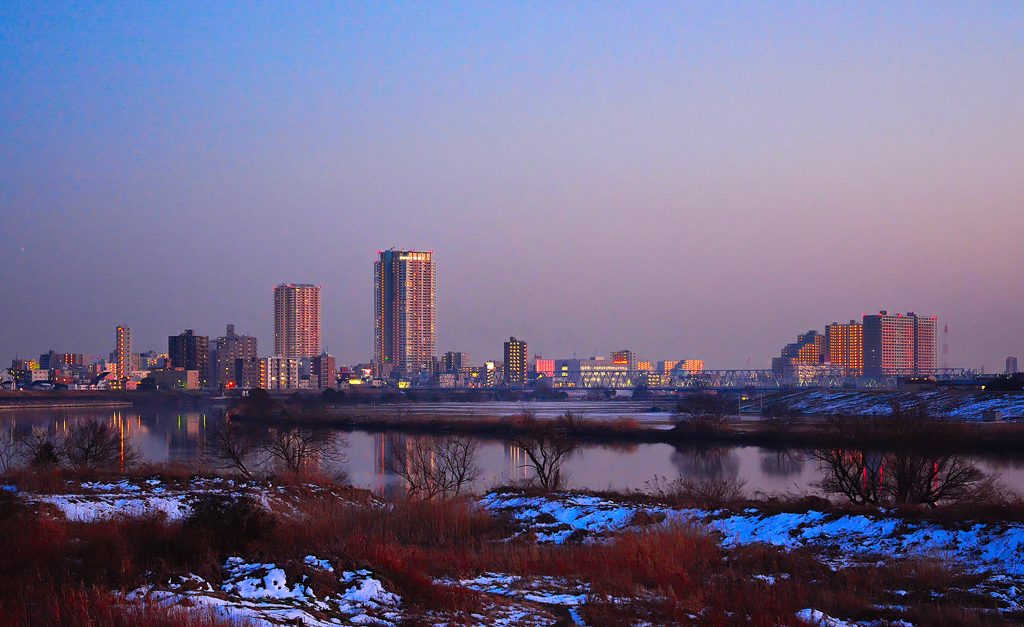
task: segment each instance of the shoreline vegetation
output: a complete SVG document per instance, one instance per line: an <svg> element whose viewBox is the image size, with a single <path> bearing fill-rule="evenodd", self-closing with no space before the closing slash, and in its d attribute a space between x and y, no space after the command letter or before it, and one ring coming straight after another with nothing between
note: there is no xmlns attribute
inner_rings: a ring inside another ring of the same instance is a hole
<svg viewBox="0 0 1024 627"><path fill-rule="evenodd" d="M568 413L541 419L528 406L512 417L417 416L402 404L372 408L330 402L329 397L279 398L257 393L211 417L201 458L187 463L141 464L110 424L96 419L75 422L59 433L25 431L12 441L0 486L0 625L82 627L93 624L159 626L264 624L425 626L442 624L533 625L729 625L866 627L1024 625L1024 497L988 482L960 455L974 425L933 417L923 405L893 405L891 416L806 418L780 405L739 431L725 404L701 395L681 400L664 414L672 429L647 429L636 416L603 421ZM558 467L580 442L655 437L710 441L753 436L762 431L787 441L816 433L821 464L832 464L826 498L810 495L747 495L735 478L670 479L631 491L567 491ZM344 445L343 427L422 430L385 463L408 487L383 497L326 470ZM532 470L530 478L479 493L470 491L477 454L470 437L488 429L517 443ZM981 424L985 430L1022 427L1016 424Z"/></svg>
<svg viewBox="0 0 1024 627"><path fill-rule="evenodd" d="M512 486L449 498L381 500L378 496L313 474L284 472L271 479L249 481L205 467L166 464L114 471L27 468L7 475L0 499L0 625L52 625L75 627L95 624L153 626L300 624L309 625L433 625L442 624L535 625L760 625L769 626L1020 625L1024 617L1019 604L1024 575L1017 556L999 567L970 561L968 546L942 557L912 548L919 537L1011 543L1024 516L1022 502L887 509L835 503L812 497L759 500L691 493L556 491ZM883 538L886 554L862 544Z"/></svg>

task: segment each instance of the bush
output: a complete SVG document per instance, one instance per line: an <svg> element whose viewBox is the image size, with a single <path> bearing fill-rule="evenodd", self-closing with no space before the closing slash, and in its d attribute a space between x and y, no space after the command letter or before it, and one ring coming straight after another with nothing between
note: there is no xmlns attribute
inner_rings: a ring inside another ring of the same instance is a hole
<svg viewBox="0 0 1024 627"><path fill-rule="evenodd" d="M232 554L253 549L256 545L265 544L270 540L278 522L276 518L250 497L245 495L208 495L202 497L191 505L191 513L184 519L183 530L186 536L196 534L207 541L212 549L222 554Z"/></svg>

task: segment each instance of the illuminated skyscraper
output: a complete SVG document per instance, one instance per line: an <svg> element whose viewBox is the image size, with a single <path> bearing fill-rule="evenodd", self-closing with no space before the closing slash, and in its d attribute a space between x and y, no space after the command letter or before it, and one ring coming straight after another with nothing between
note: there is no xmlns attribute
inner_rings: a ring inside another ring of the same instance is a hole
<svg viewBox="0 0 1024 627"><path fill-rule="evenodd" d="M516 339L517 338L511 336L509 341L504 343L504 367L505 381L506 385L517 387L523 387L526 385L527 365L527 343Z"/></svg>
<svg viewBox="0 0 1024 627"><path fill-rule="evenodd" d="M832 367L842 368L846 375L856 377L862 376L864 368L863 357L863 325L852 319L849 324L842 324L836 323L826 326L825 345Z"/></svg>
<svg viewBox="0 0 1024 627"><path fill-rule="evenodd" d="M118 326L116 330L116 345L114 359L116 366L115 374L117 379L123 379L127 378L131 375L132 367L132 344L131 331L129 327Z"/></svg>
<svg viewBox="0 0 1024 627"><path fill-rule="evenodd" d="M936 317L920 317L912 312L905 314L890 314L884 310L875 315L864 315L863 320L863 363L865 376L874 377L893 375L911 375L932 374L936 367Z"/></svg>
<svg viewBox="0 0 1024 627"><path fill-rule="evenodd" d="M282 284L274 288L274 326L275 340L274 347L275 355L293 359L310 359L320 354L320 287L307 284Z"/></svg>
<svg viewBox="0 0 1024 627"><path fill-rule="evenodd" d="M378 374L386 377L392 375L409 376L430 368L435 356L436 339L435 318L435 270L431 252L390 250L379 252L379 259L374 263L375 307L375 331L374 366Z"/></svg>

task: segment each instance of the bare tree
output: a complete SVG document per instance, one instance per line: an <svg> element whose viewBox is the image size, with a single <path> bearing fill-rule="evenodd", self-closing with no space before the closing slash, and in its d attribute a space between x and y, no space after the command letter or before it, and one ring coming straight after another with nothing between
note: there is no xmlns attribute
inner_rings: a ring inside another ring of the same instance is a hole
<svg viewBox="0 0 1024 627"><path fill-rule="evenodd" d="M16 436L13 427L5 431L0 428L0 474L7 474L16 467L15 461L19 456L19 440Z"/></svg>
<svg viewBox="0 0 1024 627"><path fill-rule="evenodd" d="M139 450L128 444L122 431L113 423L96 419L91 419L71 425L62 439L59 449L63 461L70 467L78 469L107 470L118 469L122 470L136 463L140 457Z"/></svg>
<svg viewBox="0 0 1024 627"><path fill-rule="evenodd" d="M31 429L19 432L15 436L18 440L18 451L24 463L36 469L45 469L55 467L61 463L61 437L48 429L34 425Z"/></svg>
<svg viewBox="0 0 1024 627"><path fill-rule="evenodd" d="M700 435L716 434L725 430L729 419L727 403L720 395L705 394L689 395L680 400L673 414L673 420L678 430Z"/></svg>
<svg viewBox="0 0 1024 627"><path fill-rule="evenodd" d="M260 450L280 465L285 472L295 474L311 471L318 465L321 470L344 458L342 450L348 444L335 432L328 429L301 423L291 418L269 429L266 438L260 445Z"/></svg>
<svg viewBox="0 0 1024 627"><path fill-rule="evenodd" d="M789 433L802 417L802 413L799 409L784 401L776 401L768 404L764 409L761 416L761 423L770 430L780 433Z"/></svg>
<svg viewBox="0 0 1024 627"><path fill-rule="evenodd" d="M891 407L891 414L860 417L838 417L830 419L822 426L825 444L809 450L809 456L818 461L826 475L818 485L826 492L843 496L852 502L862 504L900 504L913 503L934 505L941 501L967 500L980 493L986 493L992 482L964 453L963 444L971 436L963 423L932 415L924 404L920 404L907 408L895 402Z"/></svg>
<svg viewBox="0 0 1024 627"><path fill-rule="evenodd" d="M522 450L528 462L528 466L534 470L535 476L533 483L545 490L550 491L562 489L565 479L562 473L562 466L580 446L579 441L573 437L573 432L580 418L571 412L567 412L559 419L543 421L538 419L533 411L528 410L519 417L519 434L513 440L513 444Z"/></svg>
<svg viewBox="0 0 1024 627"><path fill-rule="evenodd" d="M446 436L441 438L419 437L406 440L405 446L396 447L392 456L386 461L387 469L402 477L407 483L409 496L428 500L438 496L442 498L457 494L479 477L480 471L475 463L477 443L473 438L462 436Z"/></svg>
<svg viewBox="0 0 1024 627"><path fill-rule="evenodd" d="M231 421L230 415L221 410L207 425L206 432L204 454L209 463L218 468L239 473L247 479L254 479L258 470L265 462L266 456L262 455L261 442L252 429L245 429Z"/></svg>

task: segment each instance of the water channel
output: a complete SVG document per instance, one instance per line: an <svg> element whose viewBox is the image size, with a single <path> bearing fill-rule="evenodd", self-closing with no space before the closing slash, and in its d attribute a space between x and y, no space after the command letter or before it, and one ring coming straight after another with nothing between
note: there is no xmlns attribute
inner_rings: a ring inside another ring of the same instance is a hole
<svg viewBox="0 0 1024 627"><path fill-rule="evenodd" d="M591 489L646 490L661 482L683 479L700 480L716 476L742 480L746 494L814 494L814 485L822 476L815 461L808 460L798 451L779 451L752 446L631 444L586 445L573 454L564 467L570 487ZM181 409L160 406L123 409L41 409L0 411L0 431L23 430L35 427L59 432L78 421L93 419L111 421L121 428L126 443L139 449L145 462L192 461L201 458L207 422L218 409ZM354 431L337 434L346 444L340 467L354 486L368 488L381 494L401 485L401 480L386 470L389 452L419 436L396 433L380 434ZM509 441L479 438L476 463L481 472L475 488L479 490L529 478L531 471L521 451ZM612 419L627 415L654 425L667 424L667 414L648 413L617 403L581 403L572 409L595 419ZM523 410L515 403L483 403L479 404L452 404L414 407L413 412L474 416L509 415ZM1000 475L1004 483L1017 490L1024 490L1024 454L1014 457L979 456L976 460L983 471ZM535 408L539 417L554 417L567 410L567 403L539 403Z"/></svg>

